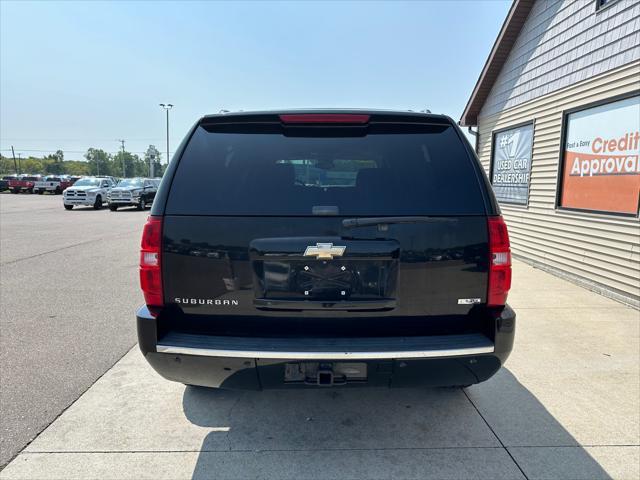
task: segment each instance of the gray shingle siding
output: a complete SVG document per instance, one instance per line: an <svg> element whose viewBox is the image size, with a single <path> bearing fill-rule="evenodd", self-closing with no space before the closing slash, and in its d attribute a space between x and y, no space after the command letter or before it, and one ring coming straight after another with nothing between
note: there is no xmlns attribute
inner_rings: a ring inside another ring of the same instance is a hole
<svg viewBox="0 0 640 480"><path fill-rule="evenodd" d="M597 12L594 0L537 0L530 13L479 115L486 116L523 103L640 59L640 0L619 0Z"/></svg>

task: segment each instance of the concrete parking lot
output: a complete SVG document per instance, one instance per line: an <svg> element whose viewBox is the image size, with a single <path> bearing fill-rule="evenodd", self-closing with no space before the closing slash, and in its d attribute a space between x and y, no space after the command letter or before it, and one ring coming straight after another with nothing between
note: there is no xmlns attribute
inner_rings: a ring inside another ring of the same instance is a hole
<svg viewBox="0 0 640 480"><path fill-rule="evenodd" d="M516 261L510 302L518 314L516 347L505 368L488 382L465 389L316 389L299 391L231 392L188 387L163 380L146 364L134 343L134 308L141 300L137 290L136 269L138 233L145 214L62 210L59 198L12 198L0 197L2 208L2 416L3 456L6 431L16 436L24 424L37 431L76 398L80 397L0 472L0 479L64 478L71 479L336 478L637 479L640 475L640 312ZM29 234L29 226L51 226L51 233Z"/></svg>

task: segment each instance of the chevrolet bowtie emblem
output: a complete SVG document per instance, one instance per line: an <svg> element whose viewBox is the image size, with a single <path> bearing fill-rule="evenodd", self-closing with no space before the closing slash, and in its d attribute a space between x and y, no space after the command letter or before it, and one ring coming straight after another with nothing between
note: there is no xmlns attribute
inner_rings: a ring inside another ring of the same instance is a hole
<svg viewBox="0 0 640 480"><path fill-rule="evenodd" d="M334 246L333 243L316 243L316 246L307 246L303 256L313 256L320 260L330 260L334 257L342 256L347 246Z"/></svg>

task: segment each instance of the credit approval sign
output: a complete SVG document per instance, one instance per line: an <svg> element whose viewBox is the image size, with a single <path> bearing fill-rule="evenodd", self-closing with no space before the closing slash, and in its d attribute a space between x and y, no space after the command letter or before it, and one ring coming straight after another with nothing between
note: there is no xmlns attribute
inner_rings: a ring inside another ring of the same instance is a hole
<svg viewBox="0 0 640 480"><path fill-rule="evenodd" d="M569 208L637 215L640 195L640 96L633 97L568 114L566 121L566 140L563 158L562 186L560 202L560 206Z"/></svg>

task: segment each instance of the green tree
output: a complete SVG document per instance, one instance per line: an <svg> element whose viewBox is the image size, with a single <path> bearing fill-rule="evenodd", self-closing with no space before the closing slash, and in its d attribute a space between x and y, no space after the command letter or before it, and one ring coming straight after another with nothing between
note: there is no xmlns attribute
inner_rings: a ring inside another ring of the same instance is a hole
<svg viewBox="0 0 640 480"><path fill-rule="evenodd" d="M137 154L133 154L130 152L124 151L120 151L113 156L113 168L116 173L114 176L131 178L134 177L147 176L148 169L144 161Z"/></svg>
<svg viewBox="0 0 640 480"><path fill-rule="evenodd" d="M19 162L21 173L36 174L44 172L44 163L42 159L29 156L31 157L21 159Z"/></svg>
<svg viewBox="0 0 640 480"><path fill-rule="evenodd" d="M12 158L3 156L0 155L0 174L5 175L13 174L16 173L16 169Z"/></svg>
<svg viewBox="0 0 640 480"><path fill-rule="evenodd" d="M154 177L158 178L163 176L167 166L166 164L159 164L155 170L154 171Z"/></svg>
<svg viewBox="0 0 640 480"><path fill-rule="evenodd" d="M89 162L73 160L71 161L64 161L64 167L65 173L72 175L79 175L81 176L86 175L90 175L90 166Z"/></svg>
<svg viewBox="0 0 640 480"><path fill-rule="evenodd" d="M148 164L141 158L138 155L134 154L131 157L131 162L133 174L130 176L144 177L148 177Z"/></svg>
<svg viewBox="0 0 640 480"><path fill-rule="evenodd" d="M43 158L43 166L46 173L58 175L65 173L64 158L64 154L62 150L57 150L54 154L50 154Z"/></svg>
<svg viewBox="0 0 640 480"><path fill-rule="evenodd" d="M101 149L89 148L84 156L86 158L88 165L88 174L93 175L115 175L115 168L111 157L108 153Z"/></svg>
<svg viewBox="0 0 640 480"><path fill-rule="evenodd" d="M51 174L58 175L62 174L81 175L89 175L93 173L90 171L91 164L85 161L71 160L65 161L63 151L58 151L54 154L47 155L44 158L30 157L20 160L21 169L21 173L44 174ZM16 174L13 158L11 157L0 156L0 175ZM111 168L109 164L105 167L101 166L101 174L105 174L102 170Z"/></svg>

